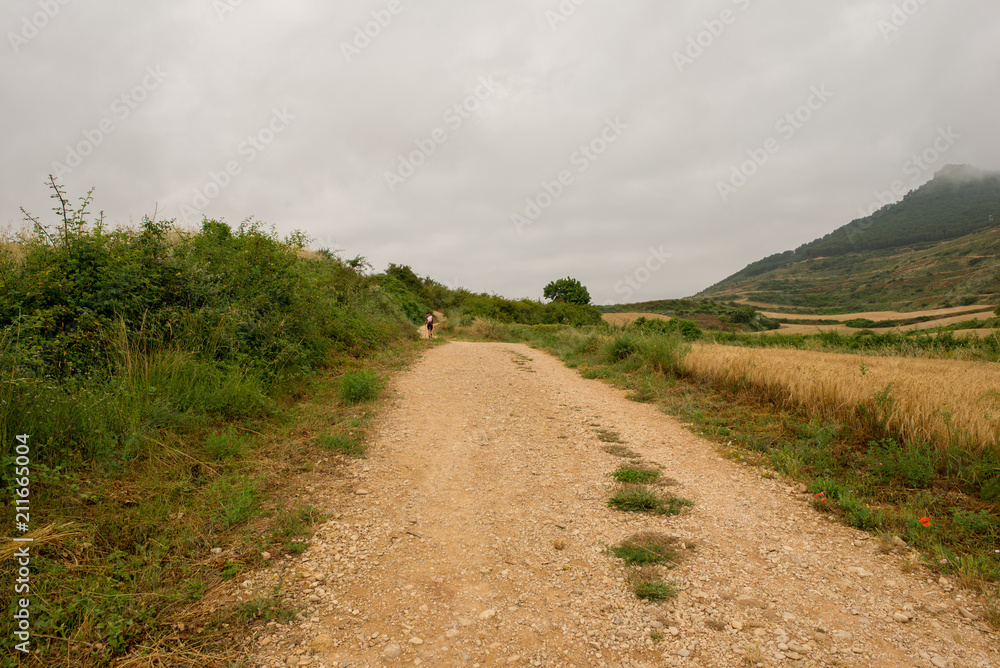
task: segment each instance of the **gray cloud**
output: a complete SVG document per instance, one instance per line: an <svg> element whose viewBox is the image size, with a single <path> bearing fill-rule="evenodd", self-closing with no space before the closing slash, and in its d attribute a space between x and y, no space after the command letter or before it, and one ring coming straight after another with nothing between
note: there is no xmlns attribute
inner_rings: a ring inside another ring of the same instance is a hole
<svg viewBox="0 0 1000 668"><path fill-rule="evenodd" d="M323 245L366 256L379 268L396 261L447 283L513 296L540 297L545 282L568 274L582 279L599 303L624 299L615 285L645 262L652 246L673 254L634 295L637 300L690 295L764 255L795 247L850 221L898 178L913 188L949 162L1000 170L1000 137L995 126L1000 58L1000 17L988 0L800 2L765 0L583 2L564 18L557 0L508 0L458 4L427 0L378 0L341 7L309 0L273 4L254 0L180 0L170 3L11 1L0 11L3 150L0 215L19 225L19 207L47 215L50 205L43 181L71 153L93 148L60 177L74 197L95 186L96 205L121 224L153 212L178 218L203 195L191 224L202 214L236 223L252 215L284 233L301 228ZM574 178L531 225L518 230L510 218L567 169ZM620 118L629 128L581 173L571 156L598 136L608 118ZM780 145L725 202L717 187L770 139ZM393 192L385 177L438 131L445 138ZM814 86L834 93L789 138L776 124L806 103ZM927 170L905 172L910 157L932 145L941 127L960 136ZM448 111L474 94L484 76L497 87L457 118ZM153 86L148 67L166 74ZM103 121L113 122L113 132L97 135Z"/></svg>

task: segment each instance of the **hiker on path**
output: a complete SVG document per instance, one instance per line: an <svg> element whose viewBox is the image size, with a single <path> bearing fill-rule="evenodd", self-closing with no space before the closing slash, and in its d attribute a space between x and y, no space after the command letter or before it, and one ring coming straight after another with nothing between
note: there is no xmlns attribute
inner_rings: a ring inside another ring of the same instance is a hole
<svg viewBox="0 0 1000 668"><path fill-rule="evenodd" d="M433 338L434 317L432 313L428 313L426 317L426 323L428 335L428 338Z"/></svg>

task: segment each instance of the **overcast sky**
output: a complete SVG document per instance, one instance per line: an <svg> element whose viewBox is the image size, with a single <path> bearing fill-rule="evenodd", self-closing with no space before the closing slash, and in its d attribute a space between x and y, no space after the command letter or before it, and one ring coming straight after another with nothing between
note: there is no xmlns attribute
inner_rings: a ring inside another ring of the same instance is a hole
<svg viewBox="0 0 1000 668"><path fill-rule="evenodd" d="M598 304L689 296L764 256L796 247L855 219L873 204L922 184L946 164L961 163L1000 170L1000 15L995 0L713 0L470 0L381 0L349 2L234 0L5 0L0 11L4 37L0 50L2 153L0 222L21 225L20 206L52 222L45 176L55 172L74 198L95 187L95 207L125 225L153 213L195 227L205 215L234 225L254 216L283 235L300 228L320 246L367 257L378 271L398 262L451 286L538 299L546 282L568 275L582 280Z"/></svg>

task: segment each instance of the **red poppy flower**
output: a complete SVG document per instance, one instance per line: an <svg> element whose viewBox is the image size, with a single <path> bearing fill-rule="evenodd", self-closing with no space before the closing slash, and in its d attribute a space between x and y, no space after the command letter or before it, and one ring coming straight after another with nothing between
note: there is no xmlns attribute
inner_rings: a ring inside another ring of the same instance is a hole
<svg viewBox="0 0 1000 668"><path fill-rule="evenodd" d="M931 526L931 522L930 518L925 516L925 517L920 518L919 522L925 527L929 527Z"/></svg>

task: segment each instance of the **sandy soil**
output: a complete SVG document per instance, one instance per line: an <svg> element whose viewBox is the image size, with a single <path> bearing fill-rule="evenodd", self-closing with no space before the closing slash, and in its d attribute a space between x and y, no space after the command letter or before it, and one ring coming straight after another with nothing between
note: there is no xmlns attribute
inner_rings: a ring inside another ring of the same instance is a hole
<svg viewBox="0 0 1000 668"><path fill-rule="evenodd" d="M740 666L749 650L765 666L1000 666L1000 645L988 637L975 597L919 567L904 573L909 553L882 554L870 536L829 521L810 506L809 495L717 455L712 446L651 405L636 403L598 380L585 380L553 358L522 345L453 343L430 349L412 369L398 377L370 444L370 458L352 463L346 475L303 489L303 499L333 513L301 556L280 561L232 586L226 595L240 600L271 593L280 582L287 602L302 610L295 621L257 627L251 640L257 666L359 667L364 666ZM598 428L619 432L625 445L678 481L675 492L696 502L693 508L676 517L627 514L607 508L609 473L621 463L597 436ZM667 575L681 587L679 598L657 606L639 600L625 587L622 565L604 549L639 530L656 530L683 540L680 564Z"/></svg>

